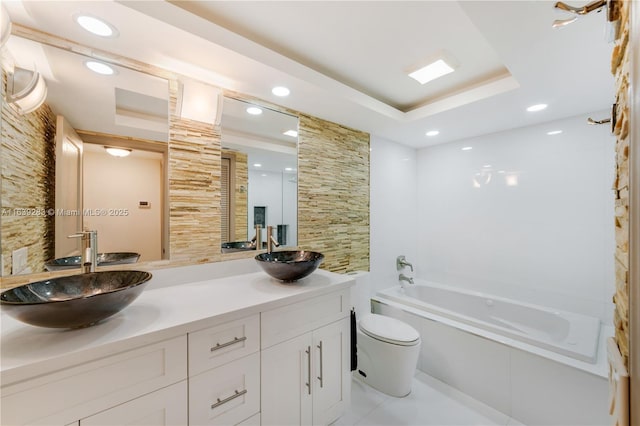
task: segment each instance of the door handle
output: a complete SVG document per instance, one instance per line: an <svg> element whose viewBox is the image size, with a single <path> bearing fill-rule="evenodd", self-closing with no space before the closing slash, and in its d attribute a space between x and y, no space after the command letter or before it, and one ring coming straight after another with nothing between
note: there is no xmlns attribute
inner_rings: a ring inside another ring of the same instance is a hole
<svg viewBox="0 0 640 426"><path fill-rule="evenodd" d="M308 360L308 380L306 384L305 385L307 386L308 390L308 394L311 395L311 346L308 346L305 352L307 354Z"/></svg>
<svg viewBox="0 0 640 426"><path fill-rule="evenodd" d="M319 348L320 362L320 374L317 378L320 382L320 386L322 389L323 385L323 348L322 341L320 341L319 345L317 345L318 350Z"/></svg>

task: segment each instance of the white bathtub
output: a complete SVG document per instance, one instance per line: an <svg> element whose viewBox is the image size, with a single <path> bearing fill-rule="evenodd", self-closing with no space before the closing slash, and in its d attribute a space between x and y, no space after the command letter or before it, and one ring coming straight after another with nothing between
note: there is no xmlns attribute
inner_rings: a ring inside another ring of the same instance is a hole
<svg viewBox="0 0 640 426"><path fill-rule="evenodd" d="M386 299L433 314L545 349L579 360L591 363L596 363L600 325L600 319L579 314L547 308L481 293L462 290L426 281L417 280L415 285L406 284L404 290L399 285L376 293L376 298L382 301Z"/></svg>

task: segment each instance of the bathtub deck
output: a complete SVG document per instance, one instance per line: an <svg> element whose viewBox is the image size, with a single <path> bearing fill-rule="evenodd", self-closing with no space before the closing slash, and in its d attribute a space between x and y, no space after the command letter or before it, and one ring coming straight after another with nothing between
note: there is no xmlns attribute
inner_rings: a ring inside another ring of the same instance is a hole
<svg viewBox="0 0 640 426"><path fill-rule="evenodd" d="M339 419L334 424L335 426L368 425L455 425L459 426L472 425L494 425L511 426L522 425L519 422L433 378L419 371L413 379L412 393L404 398L395 398L384 394L364 384L355 378L352 382L351 408Z"/></svg>

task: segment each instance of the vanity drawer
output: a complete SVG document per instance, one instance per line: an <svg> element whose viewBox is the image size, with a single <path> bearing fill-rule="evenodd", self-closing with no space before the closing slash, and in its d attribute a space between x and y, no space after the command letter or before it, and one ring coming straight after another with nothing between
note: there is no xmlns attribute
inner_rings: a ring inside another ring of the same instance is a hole
<svg viewBox="0 0 640 426"><path fill-rule="evenodd" d="M261 313L261 340L262 348L267 348L275 344L282 342L343 318L349 316L349 290L343 290L288 305Z"/></svg>
<svg viewBox="0 0 640 426"><path fill-rule="evenodd" d="M191 425L228 425L237 424L260 412L260 354L257 352L250 355L219 367L189 378L189 419Z"/></svg>
<svg viewBox="0 0 640 426"><path fill-rule="evenodd" d="M186 379L187 371L186 335L110 356L2 388L2 410L0 423L4 425L39 424L67 424L73 421L125 402L155 390Z"/></svg>
<svg viewBox="0 0 640 426"><path fill-rule="evenodd" d="M252 316L233 321L188 334L189 344L189 376L193 376L205 371L222 365L260 350L260 318L257 314Z"/></svg>

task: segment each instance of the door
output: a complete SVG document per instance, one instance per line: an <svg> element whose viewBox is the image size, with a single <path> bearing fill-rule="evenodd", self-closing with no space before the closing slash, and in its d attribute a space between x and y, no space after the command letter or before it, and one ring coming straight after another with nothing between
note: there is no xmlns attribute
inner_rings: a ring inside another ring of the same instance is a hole
<svg viewBox="0 0 640 426"><path fill-rule="evenodd" d="M261 381L261 415L262 425L307 425L312 423L312 390L313 384L311 374L312 370L311 361L313 353L311 332L268 348L262 352Z"/></svg>
<svg viewBox="0 0 640 426"><path fill-rule="evenodd" d="M348 408L350 401L350 340L349 318L346 318L313 331L313 338L314 360L313 367L313 425L326 425L334 421Z"/></svg>
<svg viewBox="0 0 640 426"><path fill-rule="evenodd" d="M57 258L80 254L81 250L81 238L68 238L68 236L83 230L83 222L82 175L83 141L63 116L57 116L55 142L56 140L55 191L55 257Z"/></svg>

